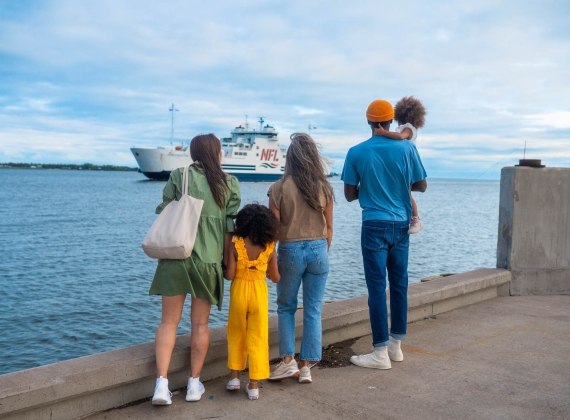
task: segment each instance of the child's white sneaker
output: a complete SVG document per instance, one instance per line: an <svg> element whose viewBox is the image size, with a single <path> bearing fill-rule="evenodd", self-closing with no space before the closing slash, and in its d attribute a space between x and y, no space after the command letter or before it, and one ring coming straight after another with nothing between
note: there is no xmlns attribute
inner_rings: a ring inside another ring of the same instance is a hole
<svg viewBox="0 0 570 420"><path fill-rule="evenodd" d="M186 401L199 401L202 395L205 391L205 387L203 385L199 380L199 378L189 378L188 381L187 390Z"/></svg>
<svg viewBox="0 0 570 420"><path fill-rule="evenodd" d="M245 392L247 393L249 400L257 400L259 397L259 390L258 388L254 389L249 389L250 382L246 385Z"/></svg>
<svg viewBox="0 0 570 420"><path fill-rule="evenodd" d="M408 234L415 234L419 232L423 229L423 225L419 217L415 216L416 217L412 217L410 224L409 231L408 229Z"/></svg>
<svg viewBox="0 0 570 420"><path fill-rule="evenodd" d="M388 357L387 347L380 347L374 349L372 353L356 356L352 356L350 359L351 363L362 367L380 369L391 369L391 364L389 356Z"/></svg>
<svg viewBox="0 0 570 420"><path fill-rule="evenodd" d="M239 390L240 388L241 382L239 378L233 378L235 379L230 379L227 384L226 387L227 390Z"/></svg>
<svg viewBox="0 0 570 420"><path fill-rule="evenodd" d="M171 398L172 395L168 388L168 379L164 378L161 375L156 381L155 389L154 394L152 400L152 405L169 405L172 403Z"/></svg>
<svg viewBox="0 0 570 420"><path fill-rule="evenodd" d="M290 362L286 363L283 361L279 364L273 372L272 371L268 380L273 381L281 380L300 376L300 371L299 371L297 363L293 357Z"/></svg>
<svg viewBox="0 0 570 420"><path fill-rule="evenodd" d="M403 361L403 354L400 347L401 341L402 340L396 340L391 337L389 338L388 353L390 360L394 361L399 362Z"/></svg>

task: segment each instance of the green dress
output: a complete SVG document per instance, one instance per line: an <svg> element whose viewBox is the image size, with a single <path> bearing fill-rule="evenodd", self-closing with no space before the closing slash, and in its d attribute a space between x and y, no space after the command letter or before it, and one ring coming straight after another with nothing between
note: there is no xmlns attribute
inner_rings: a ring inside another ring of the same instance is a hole
<svg viewBox="0 0 570 420"><path fill-rule="evenodd" d="M234 231L234 220L241 202L239 183L233 175L227 175L229 189L225 196L225 206L221 208L217 205L201 168L192 165L189 170L188 189L188 195L204 200L194 248L190 257L184 260L175 260L163 259L159 261L149 293L151 295L175 296L188 293L195 297L206 300L215 305L221 310L224 287L223 273L221 265L225 233ZM157 215L174 199L179 200L182 194L181 190L183 167L171 172L169 179L163 191L163 203L156 208Z"/></svg>

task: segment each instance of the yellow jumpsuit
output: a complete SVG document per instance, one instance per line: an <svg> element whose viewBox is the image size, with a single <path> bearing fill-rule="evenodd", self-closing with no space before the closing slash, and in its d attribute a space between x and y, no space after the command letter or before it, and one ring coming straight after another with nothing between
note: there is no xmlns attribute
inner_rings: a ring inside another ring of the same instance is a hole
<svg viewBox="0 0 570 420"><path fill-rule="evenodd" d="M255 261L249 261L243 238L237 237L234 242L238 256L235 276L231 284L227 333L228 347L228 367L232 370L244 370L249 355L249 377L253 380L259 380L268 378L270 373L269 363L268 328L268 290L265 278L268 264L268 260L275 246L272 241Z"/></svg>

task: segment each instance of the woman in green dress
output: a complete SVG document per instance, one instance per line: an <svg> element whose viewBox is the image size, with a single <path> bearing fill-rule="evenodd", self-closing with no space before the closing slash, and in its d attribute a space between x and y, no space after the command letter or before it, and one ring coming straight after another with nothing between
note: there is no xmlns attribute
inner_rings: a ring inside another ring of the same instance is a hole
<svg viewBox="0 0 570 420"><path fill-rule="evenodd" d="M184 260L160 260L149 292L150 295L162 295L162 318L155 337L157 370L157 380L152 402L156 405L171 405L171 395L168 389L167 373L185 300L187 294L191 294L191 328L190 373L186 401L198 401L204 392L204 388L199 379L209 345L210 336L208 322L211 305L217 305L221 311L223 292L222 256L226 259L228 247L231 243L234 226L233 220L240 205L240 195L239 184L236 178L223 172L221 166L221 145L219 139L212 134L194 136L190 145L190 153L194 163L190 166L188 176L188 194L193 197L204 200L194 248L190 257ZM156 213L160 213L172 200L180 200L181 194L183 167L171 172L170 177L163 191L163 203L157 207Z"/></svg>

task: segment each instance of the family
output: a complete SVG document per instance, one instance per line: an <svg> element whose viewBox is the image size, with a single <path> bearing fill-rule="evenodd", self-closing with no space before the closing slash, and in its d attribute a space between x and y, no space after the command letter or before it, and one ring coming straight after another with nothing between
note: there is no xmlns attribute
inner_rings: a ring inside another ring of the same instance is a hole
<svg viewBox="0 0 570 420"><path fill-rule="evenodd" d="M232 391L241 389L240 372L249 365L249 380L244 390L251 401L259 398L259 380L275 381L295 378L301 383L312 383L311 369L322 357L322 335L321 314L325 287L330 267L328 257L333 235L333 219L334 191L325 174L317 146L308 134L294 133L287 152L284 176L268 188L268 207L255 203L246 205L240 210L241 201L239 184L236 178L221 171L221 143L214 134L198 135L191 140L190 151L193 162L188 173L188 195L204 200L194 248L190 257L183 260L163 259L159 261L149 294L162 296L162 317L155 338L157 377L152 405L168 405L172 403L167 374L186 297L191 297L190 371L186 401L198 401L206 390L199 380L211 338L208 323L212 303L221 310L225 278L231 282L227 331L229 380L225 388ZM391 369L391 361L403 361L400 343L406 336L409 234L420 232L422 226L411 191L424 192L427 187L425 171L415 145L416 131L424 125L425 110L421 102L412 97L405 97L393 107L387 100L374 100L365 113L373 136L349 150L343 170L344 194L348 201L358 200L362 209L361 247L367 288L373 348L371 353L350 358L353 364L368 368ZM268 289L266 277L276 284L280 364L270 373L268 337ZM159 214L170 202L181 198L183 167L172 172L163 192L163 203L155 210ZM295 361L295 315L302 286L303 328L299 359ZM386 304L386 276L390 287L390 329ZM399 125L395 132L388 131L395 117Z"/></svg>

